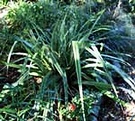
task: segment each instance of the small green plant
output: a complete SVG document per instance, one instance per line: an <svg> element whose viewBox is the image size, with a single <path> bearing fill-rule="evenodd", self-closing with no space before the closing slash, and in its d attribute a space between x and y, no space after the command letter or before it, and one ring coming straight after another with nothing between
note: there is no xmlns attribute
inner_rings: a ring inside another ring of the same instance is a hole
<svg viewBox="0 0 135 121"><path fill-rule="evenodd" d="M79 95L76 95L76 96L72 98L71 102L70 103L69 102L67 106L63 105L64 106L60 106L59 111L59 113L63 119L68 120L83 120L82 113L82 109L81 107L82 103ZM100 105L98 105L99 102L99 104L101 103L101 99L102 93L96 92L89 92L88 90L84 90L83 93L84 97L83 95L84 105L84 109L86 117L86 121L87 120L91 119L92 116L95 112L95 115L99 115L98 114L100 108ZM97 106L96 110L95 107L95 106Z"/></svg>

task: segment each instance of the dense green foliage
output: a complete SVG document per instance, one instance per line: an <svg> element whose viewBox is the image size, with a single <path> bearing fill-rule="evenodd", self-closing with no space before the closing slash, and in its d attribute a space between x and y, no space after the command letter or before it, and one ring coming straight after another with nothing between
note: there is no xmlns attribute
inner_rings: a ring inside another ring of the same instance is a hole
<svg viewBox="0 0 135 121"><path fill-rule="evenodd" d="M2 88L0 94L0 102L2 105L0 111L0 120L29 120L27 119L35 120L67 120L71 119L80 121L82 120L86 121L92 118L91 113L99 111L99 107L94 108L93 104L101 102L101 97L105 95L111 98L123 106L125 103L118 98L117 91L120 85L115 85L120 79L128 85L131 89L135 91L135 83L131 77L127 73L126 69L129 65L126 61L133 51L132 45L134 42L134 35L135 31L133 25L132 20L134 9L134 2L132 1L125 3L121 3L121 7L119 7L119 1L115 2L111 1L108 2L100 0L90 1L66 1L40 0L36 2L28 2L22 0L12 3L7 0L3 0L0 4L5 7L5 10L8 10L8 14L0 19L0 27L2 28L0 31L0 57L2 58L0 61L0 67L2 67L0 77ZM71 111L68 107L72 103L76 105L75 111ZM116 76L119 80L115 79Z"/></svg>

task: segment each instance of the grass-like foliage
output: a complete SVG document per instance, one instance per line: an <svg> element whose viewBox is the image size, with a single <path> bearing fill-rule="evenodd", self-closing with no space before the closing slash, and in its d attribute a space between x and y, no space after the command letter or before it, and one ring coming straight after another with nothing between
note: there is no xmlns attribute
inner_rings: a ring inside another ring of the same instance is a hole
<svg viewBox="0 0 135 121"><path fill-rule="evenodd" d="M6 25L2 25L3 30L0 30L0 35L4 35L0 38L0 42L5 41L5 46L0 46L1 50L2 59L0 62L4 65L1 71L5 71L5 73L0 74L0 80L6 80L6 77L1 76L4 74L8 75L12 74L12 70L13 68L13 80L9 77L8 79L11 79L11 83L5 82L1 83L3 86L0 93L0 101L1 105L0 114L0 119L5 120L45 120L43 121L52 120L83 120L85 121L91 118L91 112L95 111L95 113L99 112L99 107L95 109L92 105L101 101L101 97L103 94L108 96L109 91L113 96L117 103L119 99L117 93L118 86L115 85L117 80L114 80L114 75L116 75L124 81L135 91L135 84L131 77L123 70L122 65L126 64L118 49L111 48L110 43L115 41L116 38L122 38L121 33L117 36L112 37L112 32L114 32L113 25L106 21L106 11L105 9L94 11L95 2L88 2L84 3L79 6L74 2L67 5L54 1L40 0L37 2L29 2L19 1L10 3L8 7L9 11L7 16L5 18ZM8 37L5 36L7 33Z"/></svg>

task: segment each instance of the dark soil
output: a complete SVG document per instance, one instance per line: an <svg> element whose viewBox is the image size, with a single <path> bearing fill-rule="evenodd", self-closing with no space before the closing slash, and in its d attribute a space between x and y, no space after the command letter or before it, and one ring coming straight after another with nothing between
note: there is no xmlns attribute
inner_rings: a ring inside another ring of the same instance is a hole
<svg viewBox="0 0 135 121"><path fill-rule="evenodd" d="M18 69L13 68L9 68L8 72L6 68L7 67L1 66L0 67L0 78L1 76L0 81L0 91L2 91L2 89L4 85L4 84L9 83L10 84L15 82L19 76L20 75L18 71L16 70Z"/></svg>
<svg viewBox="0 0 135 121"><path fill-rule="evenodd" d="M101 105L101 109L99 113L98 121L135 121L135 92L127 86L127 84L123 82L120 80L116 82L119 82L114 84L120 87L122 87L118 90L118 94L119 98L129 104L125 106L125 107L116 102L109 98L105 96L104 98L103 96L103 103ZM135 79L135 60L134 58L130 60L129 61L130 65L131 63L131 69L130 66L127 70L129 71L129 75L131 76L134 81Z"/></svg>

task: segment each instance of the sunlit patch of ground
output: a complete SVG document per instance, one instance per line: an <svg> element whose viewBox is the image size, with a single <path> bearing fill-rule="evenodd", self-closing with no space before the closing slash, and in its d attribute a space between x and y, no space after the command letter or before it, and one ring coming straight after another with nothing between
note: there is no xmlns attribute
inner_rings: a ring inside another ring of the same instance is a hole
<svg viewBox="0 0 135 121"><path fill-rule="evenodd" d="M128 92L129 94L132 98L132 100L127 104L123 113L126 115L126 121L135 121L135 91L131 90L133 91ZM133 79L135 82L135 59L133 58L134 59L130 62L132 67L132 68L129 72L129 74Z"/></svg>
<svg viewBox="0 0 135 121"><path fill-rule="evenodd" d="M127 104L125 109L123 113L126 115L126 120L129 121L135 121L135 104L132 100L129 104Z"/></svg>
<svg viewBox="0 0 135 121"><path fill-rule="evenodd" d="M8 14L8 12L7 8L3 7L4 8L0 8L0 19L1 19Z"/></svg>

